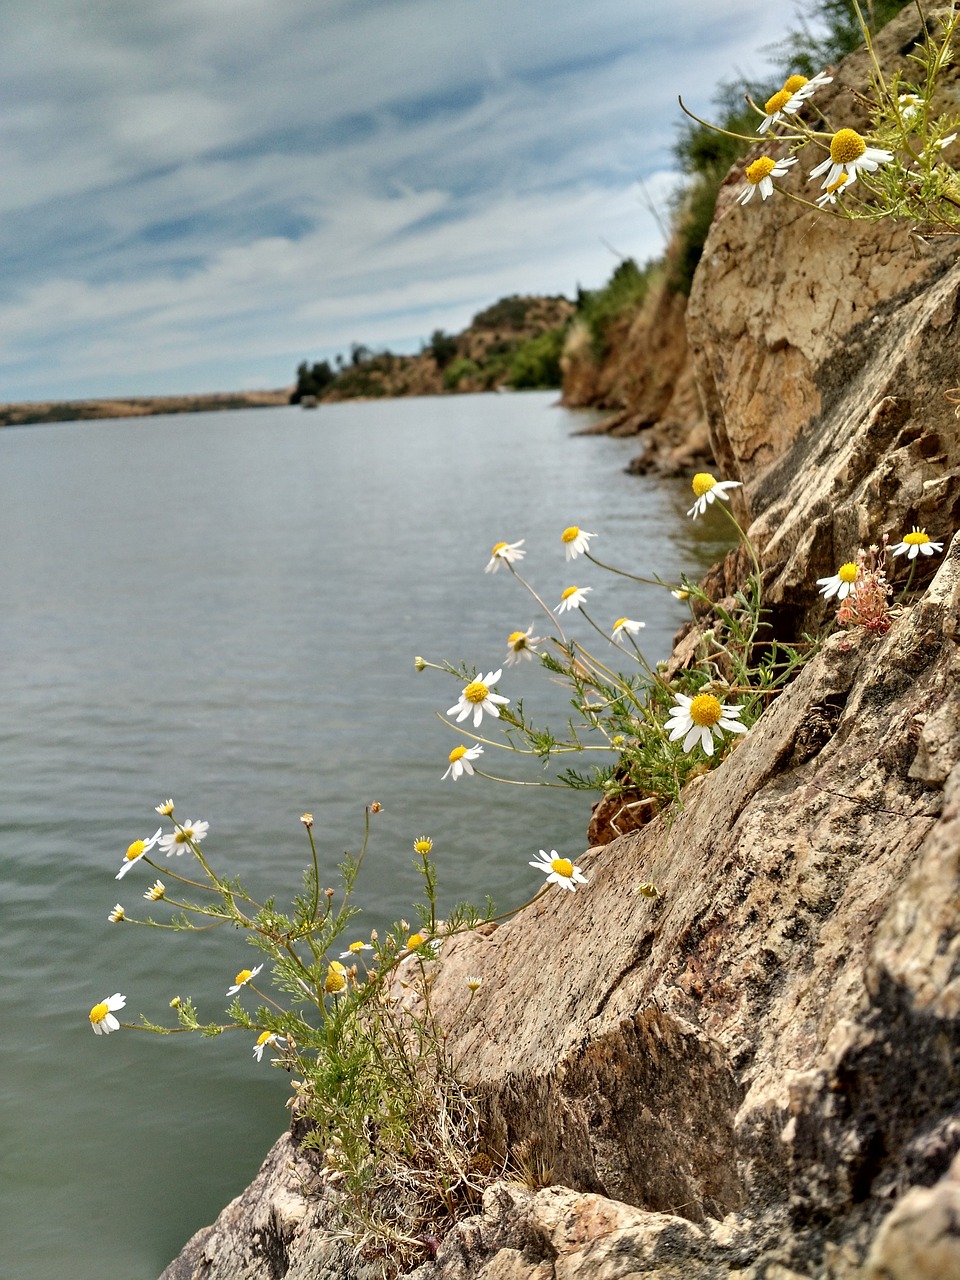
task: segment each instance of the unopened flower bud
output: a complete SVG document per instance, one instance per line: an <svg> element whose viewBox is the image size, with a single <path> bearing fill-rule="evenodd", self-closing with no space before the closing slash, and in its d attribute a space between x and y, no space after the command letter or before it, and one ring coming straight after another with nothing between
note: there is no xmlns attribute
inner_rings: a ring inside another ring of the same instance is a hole
<svg viewBox="0 0 960 1280"><path fill-rule="evenodd" d="M414 659L414 664L415 668L418 672L422 672L426 667L426 661L421 657L417 655Z"/></svg>

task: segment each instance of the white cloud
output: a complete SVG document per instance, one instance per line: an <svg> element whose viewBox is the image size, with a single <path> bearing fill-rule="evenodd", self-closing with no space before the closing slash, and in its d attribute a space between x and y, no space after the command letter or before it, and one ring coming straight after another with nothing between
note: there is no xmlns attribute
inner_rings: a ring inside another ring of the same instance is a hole
<svg viewBox="0 0 960 1280"><path fill-rule="evenodd" d="M714 0L691 0L673 8L640 0L553 1L533 7L506 0L285 0L186 0L150 7L107 0L80 11L71 0L49 0L44 6L15 6L0 56L3 113L0 224L8 266L0 300L0 361L7 398L237 386L254 366L279 385L291 379L295 362L361 341L411 347L437 327L459 328L475 310L507 292L559 292L602 283L614 262L603 241L641 259L659 250L659 233L635 186L640 174L665 204L678 92L703 109L718 79L763 61L751 52L779 35L789 16L758 0L733 0L718 11Z"/></svg>

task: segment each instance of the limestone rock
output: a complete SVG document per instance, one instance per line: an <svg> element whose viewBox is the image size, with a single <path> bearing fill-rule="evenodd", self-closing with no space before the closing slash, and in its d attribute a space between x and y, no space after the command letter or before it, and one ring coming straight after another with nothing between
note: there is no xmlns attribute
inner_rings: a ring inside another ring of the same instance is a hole
<svg viewBox="0 0 960 1280"><path fill-rule="evenodd" d="M914 524L934 530L955 529L960 515L960 432L949 392L956 383L960 276L954 236L922 239L905 222L846 222L779 198L739 207L734 198L743 185L742 166L732 173L722 193L689 301L687 323L693 361L720 475L745 482L736 504L740 517L752 522L751 536L762 549L767 601L777 608L782 624L798 632L819 625L822 615L814 584L886 531L896 540ZM832 120L857 128L866 124L858 96L870 80L864 51L846 58L816 102ZM921 32L916 11L910 6L877 37L877 51L887 71L912 71L908 56ZM934 106L953 113L960 103L960 73L953 67ZM810 199L805 159L783 181L784 188Z"/></svg>
<svg viewBox="0 0 960 1280"><path fill-rule="evenodd" d="M871 1249L867 1262L867 1280L958 1280L960 1276L960 1157L956 1157L947 1175L931 1188L916 1187L910 1190L884 1222Z"/></svg>

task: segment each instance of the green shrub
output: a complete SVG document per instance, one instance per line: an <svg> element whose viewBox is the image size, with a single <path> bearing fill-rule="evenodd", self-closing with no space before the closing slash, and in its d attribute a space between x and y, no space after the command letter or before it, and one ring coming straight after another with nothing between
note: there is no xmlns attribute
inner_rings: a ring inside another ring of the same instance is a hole
<svg viewBox="0 0 960 1280"><path fill-rule="evenodd" d="M632 258L626 258L619 263L606 285L601 289L593 291L579 291L577 303L579 318L584 322L590 333L592 354L598 362L605 356L609 347L609 331L612 323L626 312L636 310L642 303L650 287L655 264L649 262L641 269Z"/></svg>
<svg viewBox="0 0 960 1280"><path fill-rule="evenodd" d="M448 390L456 390L462 381L466 379L474 379L480 375L480 368L476 362L466 357L462 357L453 361L444 369L443 376L444 387Z"/></svg>
<svg viewBox="0 0 960 1280"><path fill-rule="evenodd" d="M558 388L562 382L560 359L566 331L564 327L557 327L529 340L521 345L514 354L510 367L509 383L515 388Z"/></svg>

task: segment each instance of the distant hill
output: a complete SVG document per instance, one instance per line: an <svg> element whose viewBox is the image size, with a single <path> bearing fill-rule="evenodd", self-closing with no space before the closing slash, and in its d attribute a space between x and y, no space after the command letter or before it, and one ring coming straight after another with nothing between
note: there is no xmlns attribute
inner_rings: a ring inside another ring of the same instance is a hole
<svg viewBox="0 0 960 1280"><path fill-rule="evenodd" d="M335 367L327 361L300 364L297 373L297 385L290 400L295 404L308 395L324 401L427 395L512 388L559 387L561 383L560 359L567 328L575 312L574 304L564 297L513 296L503 298L475 316L467 329L454 336L437 329L428 345L418 355L398 355L388 351L376 352L355 343L348 361L339 356Z"/></svg>
<svg viewBox="0 0 960 1280"><path fill-rule="evenodd" d="M0 426L37 424L88 419L119 418L276 406L289 403L290 393L288 389L279 390L205 394L188 396L166 396L55 402L28 402L0 404Z"/></svg>

